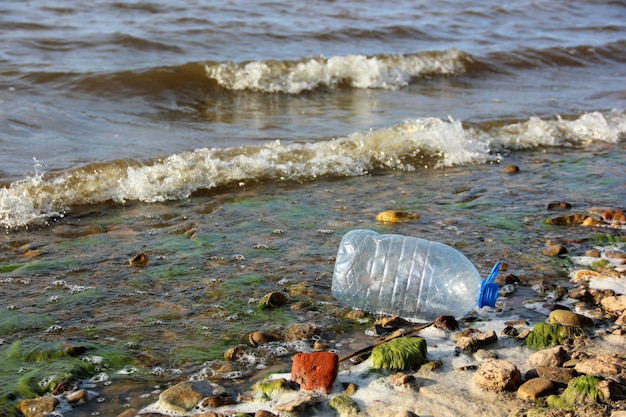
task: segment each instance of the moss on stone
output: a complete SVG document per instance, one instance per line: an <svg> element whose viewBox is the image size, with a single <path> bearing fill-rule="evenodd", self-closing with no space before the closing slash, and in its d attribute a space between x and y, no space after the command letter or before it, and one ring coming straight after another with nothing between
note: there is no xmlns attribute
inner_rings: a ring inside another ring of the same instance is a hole
<svg viewBox="0 0 626 417"><path fill-rule="evenodd" d="M283 378L279 378L277 379L270 379L262 380L253 385L252 390L256 397L262 399L271 399L274 392L286 391L291 389L288 382Z"/></svg>
<svg viewBox="0 0 626 417"><path fill-rule="evenodd" d="M426 362L427 347L424 339L420 337L400 337L391 340L374 348L370 356L373 366L377 368L405 370L417 368Z"/></svg>
<svg viewBox="0 0 626 417"><path fill-rule="evenodd" d="M533 349L543 349L560 344L564 338L563 326L558 323L537 323L525 339L526 346Z"/></svg>
<svg viewBox="0 0 626 417"><path fill-rule="evenodd" d="M561 395L552 395L547 398L548 407L568 410L572 410L576 404L588 401L597 403L604 399L602 391L597 387L598 383L602 378L597 376L589 375L583 375L569 381L568 385Z"/></svg>
<svg viewBox="0 0 626 417"><path fill-rule="evenodd" d="M332 398L329 402L329 406L337 411L340 416L350 416L355 415L359 412L359 408L357 404L353 399L346 395L341 394Z"/></svg>

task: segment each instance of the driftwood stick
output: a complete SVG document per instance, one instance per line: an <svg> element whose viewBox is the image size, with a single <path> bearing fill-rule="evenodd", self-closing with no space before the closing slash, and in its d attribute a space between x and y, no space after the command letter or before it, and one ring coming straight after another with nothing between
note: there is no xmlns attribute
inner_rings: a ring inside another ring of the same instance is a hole
<svg viewBox="0 0 626 417"><path fill-rule="evenodd" d="M339 359L339 364L354 357L372 350L376 347L396 338L406 336L420 331L432 325L435 322L430 322L428 323L422 324L412 328L406 331L402 331L401 329L397 330L389 336L383 340L377 343L359 350Z"/></svg>

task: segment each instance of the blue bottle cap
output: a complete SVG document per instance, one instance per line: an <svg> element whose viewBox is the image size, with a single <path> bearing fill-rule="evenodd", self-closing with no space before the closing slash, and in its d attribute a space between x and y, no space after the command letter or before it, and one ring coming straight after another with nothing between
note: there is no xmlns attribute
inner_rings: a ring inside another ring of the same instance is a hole
<svg viewBox="0 0 626 417"><path fill-rule="evenodd" d="M478 307L488 306L492 307L495 306L498 294L498 284L493 283L499 271L500 267L500 262L496 262L493 267L487 279L483 279L481 283L480 292L478 298Z"/></svg>

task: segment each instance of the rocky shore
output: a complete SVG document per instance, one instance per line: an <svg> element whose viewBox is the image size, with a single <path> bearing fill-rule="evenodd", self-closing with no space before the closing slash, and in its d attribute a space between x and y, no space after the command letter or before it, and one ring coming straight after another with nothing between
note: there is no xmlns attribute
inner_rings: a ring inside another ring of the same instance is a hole
<svg viewBox="0 0 626 417"><path fill-rule="evenodd" d="M296 323L279 335L257 332L248 334L246 344L232 347L224 355L224 366L249 359L249 350L264 349L280 341L299 342L302 351L291 357L291 371L268 373L249 390L237 391L223 387L218 380L192 378L159 391L155 403L143 408L129 408L116 417L152 416L310 416L451 416L570 417L626 417L626 258L623 235L603 247L593 247L580 254L569 253L568 242L547 241L544 255L548 257L571 257L574 263L568 285L558 286L526 282L506 271L499 277L500 301L495 309L486 309L458 321L451 317L441 317L416 331L415 324L396 318L384 317L373 322L364 336L344 338L321 331L315 323ZM98 397L93 389L76 380L67 380L48 395L19 402L18 409L26 417L69 414ZM615 209L591 209L588 213L551 217L546 223L571 227L609 227L622 231L626 218L623 211ZM542 302L520 301L536 311L534 322L519 319L508 300L538 294ZM289 303L288 297L280 293L271 293L261 301L260 308L280 308ZM371 319L365 312L346 310L344 320L364 322ZM409 221L420 216L385 212L385 220ZM65 353L78 356L83 353L78 345ZM548 210L567 209L567 203L557 203ZM365 346L363 354L346 356Z"/></svg>

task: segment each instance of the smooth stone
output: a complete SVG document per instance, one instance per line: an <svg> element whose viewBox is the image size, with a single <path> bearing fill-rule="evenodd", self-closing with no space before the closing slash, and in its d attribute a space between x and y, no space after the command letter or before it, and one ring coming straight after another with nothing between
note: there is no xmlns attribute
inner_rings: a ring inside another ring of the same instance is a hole
<svg viewBox="0 0 626 417"><path fill-rule="evenodd" d="M593 320L585 316L566 310L562 310L558 309L551 312L549 316L549 321L553 323L558 323L562 325L566 325L582 327L593 327L594 325Z"/></svg>
<svg viewBox="0 0 626 417"><path fill-rule="evenodd" d="M225 393L224 388L216 384L203 380L197 381L186 381L175 385L167 389L160 394L157 406L161 409L171 412L185 414L195 407L203 398L215 395L221 395Z"/></svg>
<svg viewBox="0 0 626 417"><path fill-rule="evenodd" d="M278 415L266 410L259 410L255 412L254 417L278 417Z"/></svg>
<svg viewBox="0 0 626 417"><path fill-rule="evenodd" d="M559 244L553 244L555 245L551 245L546 248L542 250L542 254L546 256L553 257L559 256L567 253L568 252L566 248L563 245Z"/></svg>
<svg viewBox="0 0 626 417"><path fill-rule="evenodd" d="M504 360L494 360L486 362L479 367L474 376L474 381L476 385L487 390L499 392L515 390L521 384L521 374L518 368L512 362Z"/></svg>
<svg viewBox="0 0 626 417"><path fill-rule="evenodd" d="M517 396L522 399L529 400L536 400L537 398L545 396L555 391L555 387L552 381L546 378L538 377L539 378L534 378L527 381L520 386L517 391Z"/></svg>
<svg viewBox="0 0 626 417"><path fill-rule="evenodd" d="M528 359L530 364L537 367L543 366L556 367L560 367L568 359L566 350L561 346L557 346L547 349L541 350L530 355Z"/></svg>
<svg viewBox="0 0 626 417"><path fill-rule="evenodd" d="M66 396L67 401L70 403L83 402L87 402L89 398L88 397L88 393L85 389L80 389L80 390L69 393Z"/></svg>
<svg viewBox="0 0 626 417"><path fill-rule="evenodd" d="M520 172L520 168L516 165L510 164L503 169L503 172L508 174L512 174Z"/></svg>
<svg viewBox="0 0 626 417"><path fill-rule="evenodd" d="M255 347L271 342L278 340L276 336L260 331L253 331L247 335L247 341L249 345Z"/></svg>
<svg viewBox="0 0 626 417"><path fill-rule="evenodd" d="M401 386L410 384L414 382L415 382L415 377L412 375L403 372L399 372L389 376L389 379L391 383L395 386Z"/></svg>

